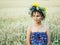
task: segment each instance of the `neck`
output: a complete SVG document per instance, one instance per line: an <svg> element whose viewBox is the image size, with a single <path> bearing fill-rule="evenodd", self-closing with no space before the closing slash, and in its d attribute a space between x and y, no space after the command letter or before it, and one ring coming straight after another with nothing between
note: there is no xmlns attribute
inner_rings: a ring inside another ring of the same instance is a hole
<svg viewBox="0 0 60 45"><path fill-rule="evenodd" d="M41 22L35 22L34 25L36 26L40 26L41 24Z"/></svg>

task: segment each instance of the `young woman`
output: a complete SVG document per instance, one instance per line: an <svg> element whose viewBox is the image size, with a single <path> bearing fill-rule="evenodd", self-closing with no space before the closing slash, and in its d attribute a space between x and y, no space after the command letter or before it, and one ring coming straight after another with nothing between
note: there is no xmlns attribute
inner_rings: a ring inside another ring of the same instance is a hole
<svg viewBox="0 0 60 45"><path fill-rule="evenodd" d="M31 14L31 16L34 21L34 23L32 25L28 26L26 38L26 45L49 45L50 43L50 36L49 38L50 34L49 36L49 30L47 26L42 24L41 21L45 19L45 9L40 7L36 4L35 4L30 8Z"/></svg>

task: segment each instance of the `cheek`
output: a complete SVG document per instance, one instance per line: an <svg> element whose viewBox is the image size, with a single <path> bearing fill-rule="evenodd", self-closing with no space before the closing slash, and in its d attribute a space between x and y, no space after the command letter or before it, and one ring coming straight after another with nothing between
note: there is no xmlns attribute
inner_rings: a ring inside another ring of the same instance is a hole
<svg viewBox="0 0 60 45"><path fill-rule="evenodd" d="M43 18L39 17L36 19L40 20Z"/></svg>

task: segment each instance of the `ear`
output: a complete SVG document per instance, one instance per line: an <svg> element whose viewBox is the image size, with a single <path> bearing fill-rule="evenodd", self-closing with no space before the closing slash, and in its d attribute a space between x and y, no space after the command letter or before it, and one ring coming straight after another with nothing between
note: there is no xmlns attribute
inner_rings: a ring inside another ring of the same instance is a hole
<svg viewBox="0 0 60 45"><path fill-rule="evenodd" d="M43 20L43 16L41 16L41 20Z"/></svg>
<svg viewBox="0 0 60 45"><path fill-rule="evenodd" d="M44 19L46 18L42 16L43 17L41 17L43 21Z"/></svg>

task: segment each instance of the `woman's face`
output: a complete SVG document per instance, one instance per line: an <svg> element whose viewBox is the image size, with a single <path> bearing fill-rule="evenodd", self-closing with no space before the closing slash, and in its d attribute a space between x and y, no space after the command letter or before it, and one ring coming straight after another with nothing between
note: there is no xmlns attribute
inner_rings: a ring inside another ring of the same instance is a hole
<svg viewBox="0 0 60 45"><path fill-rule="evenodd" d="M33 16L32 17L34 21L38 23L39 22L41 22L42 18L40 13L38 12L33 12Z"/></svg>

